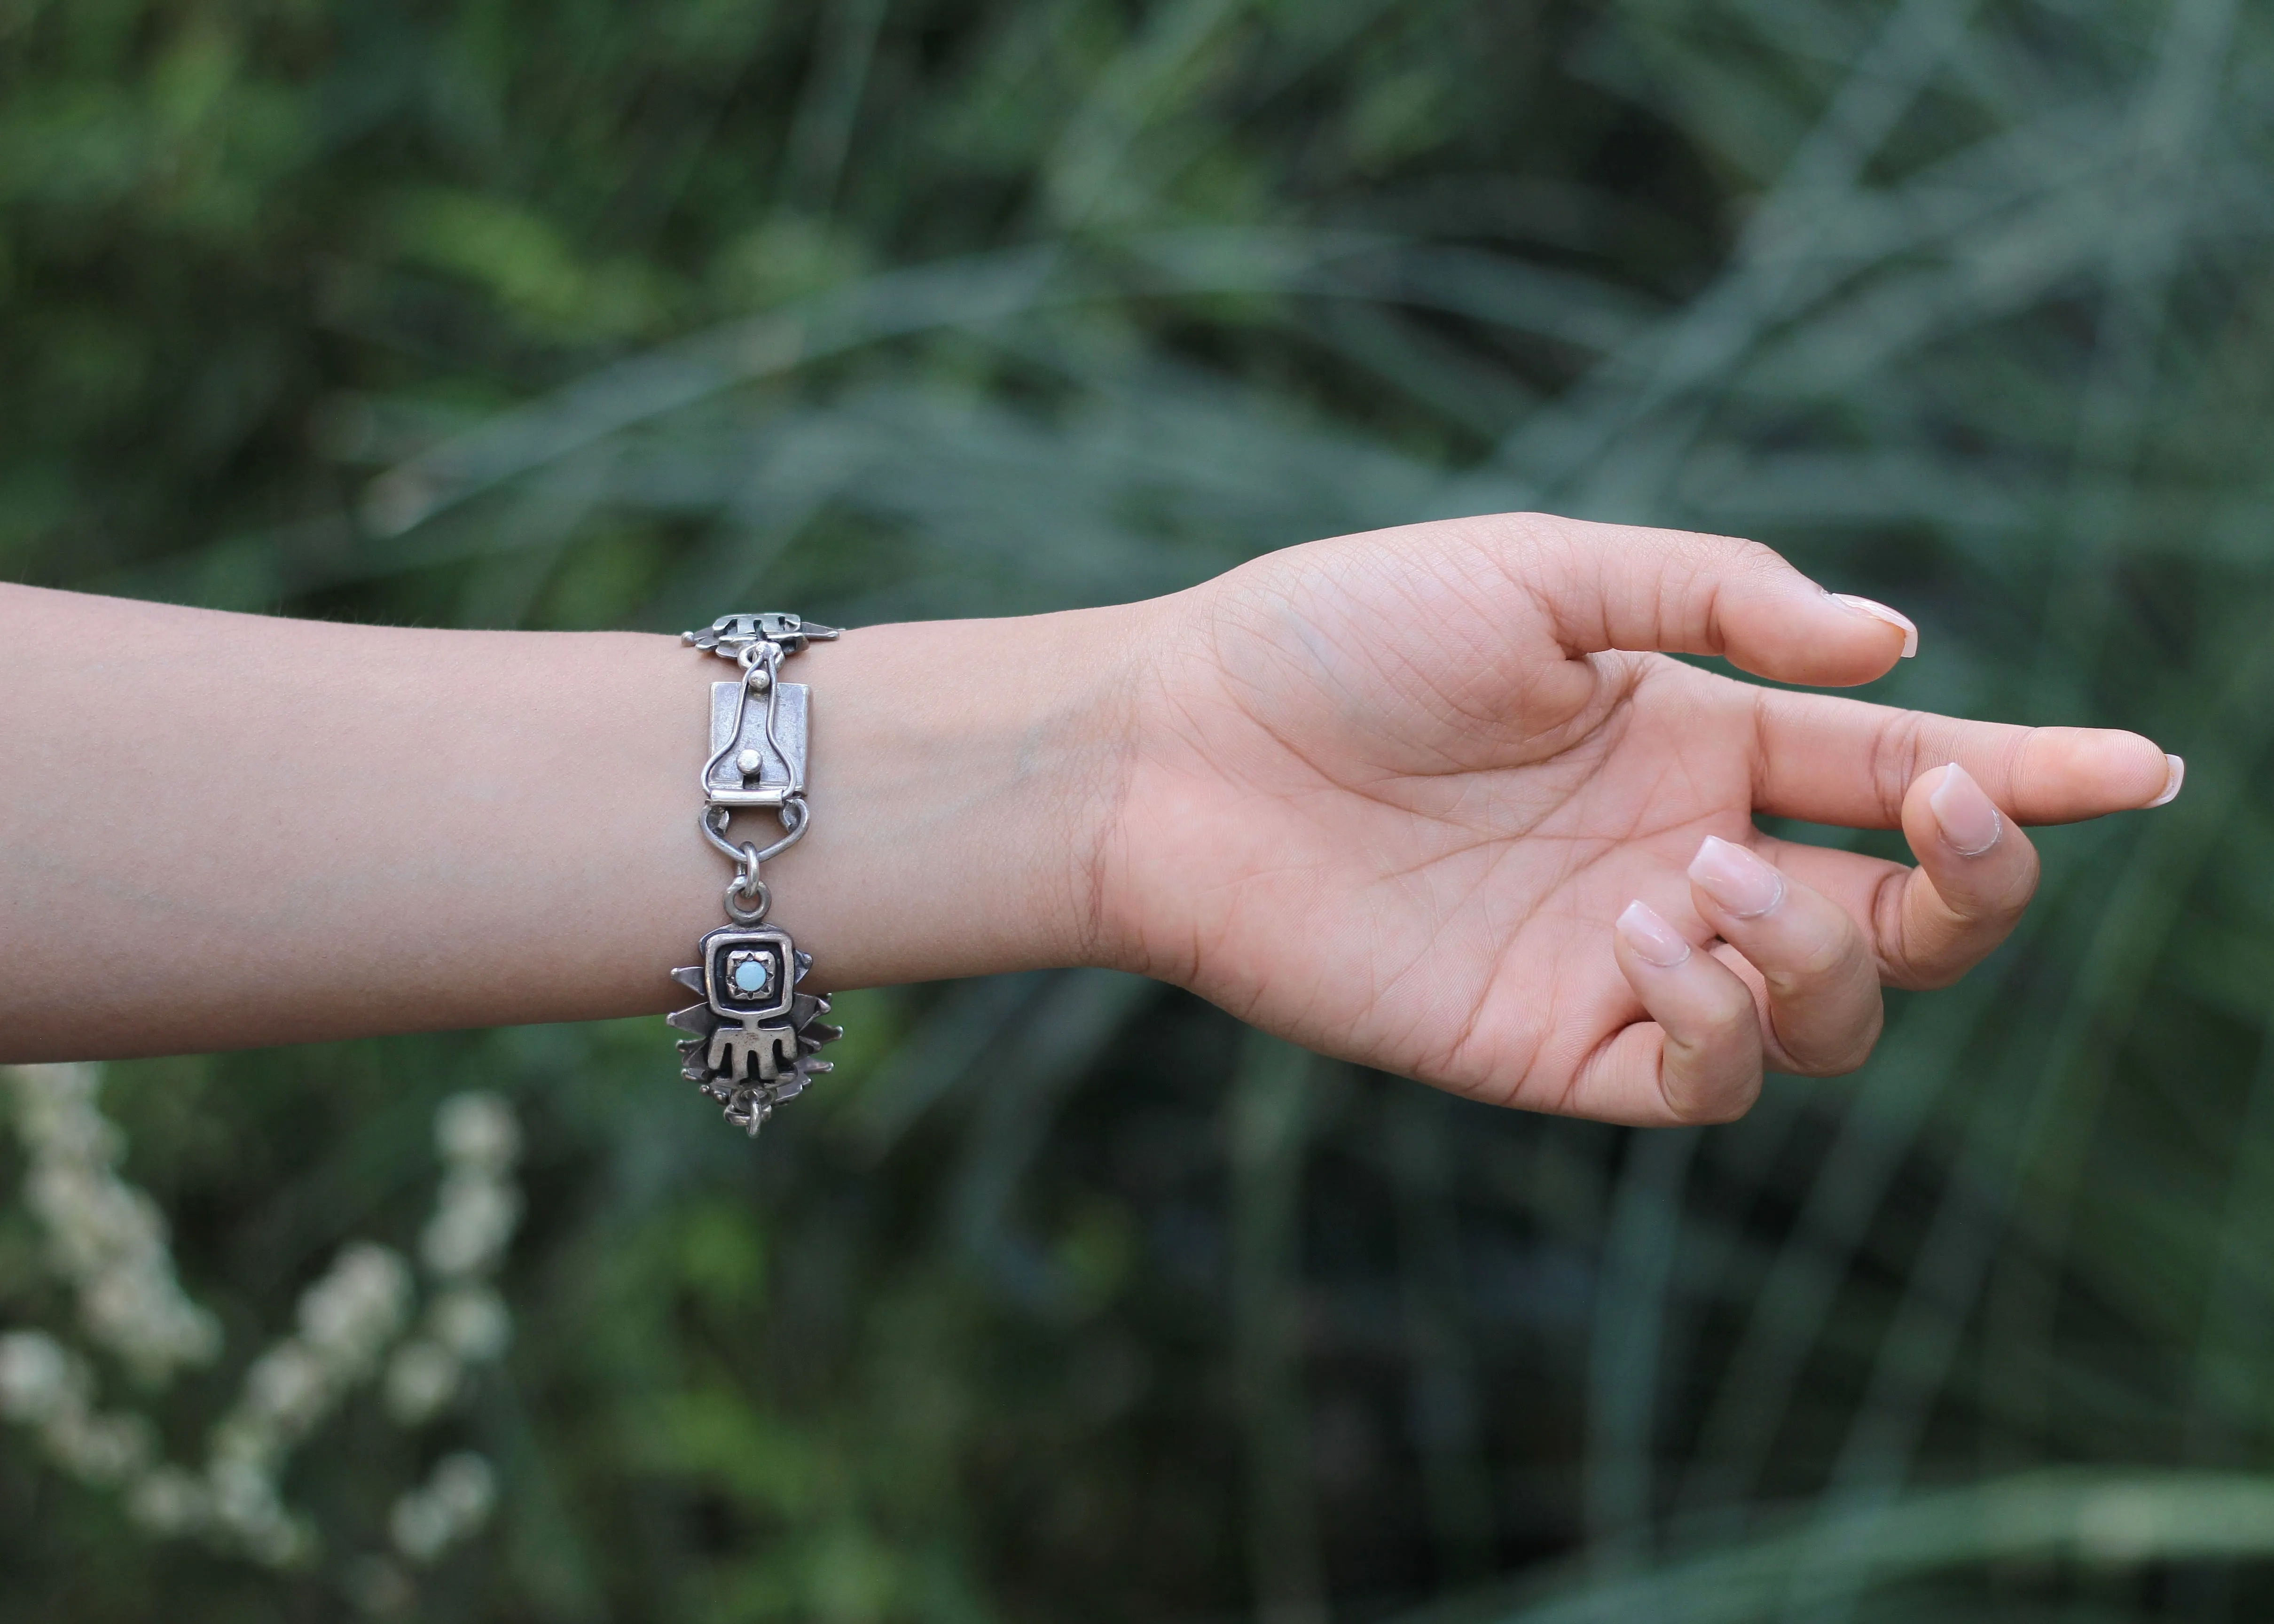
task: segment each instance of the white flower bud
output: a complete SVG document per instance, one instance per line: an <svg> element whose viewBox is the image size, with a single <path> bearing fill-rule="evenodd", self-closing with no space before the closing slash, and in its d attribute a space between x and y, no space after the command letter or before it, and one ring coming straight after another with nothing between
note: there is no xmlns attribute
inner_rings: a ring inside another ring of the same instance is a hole
<svg viewBox="0 0 2274 1624"><path fill-rule="evenodd" d="M263 1354L245 1372L243 1405L248 1414L267 1420L275 1431L295 1433L320 1410L326 1395L328 1370L316 1356L298 1342L288 1341Z"/></svg>
<svg viewBox="0 0 2274 1624"><path fill-rule="evenodd" d="M157 1536L177 1536L200 1529L211 1515L211 1495L204 1482L177 1467L164 1464L142 1476L130 1489L125 1504L129 1515L139 1525Z"/></svg>
<svg viewBox="0 0 2274 1624"><path fill-rule="evenodd" d="M144 1417L135 1415L99 1415L72 1409L51 1418L41 1429L41 1438L58 1463L85 1482L98 1486L113 1486L136 1474L147 1462L154 1450L154 1431Z"/></svg>
<svg viewBox="0 0 2274 1624"><path fill-rule="evenodd" d="M43 1422L66 1407L83 1407L85 1376L56 1340L39 1331L17 1331L0 1335L0 1413L19 1422Z"/></svg>
<svg viewBox="0 0 2274 1624"><path fill-rule="evenodd" d="M429 1492L455 1515L462 1530L470 1530L486 1518L494 1502L494 1473L485 1457L470 1450L453 1453L440 1462L430 1481Z"/></svg>
<svg viewBox="0 0 2274 1624"><path fill-rule="evenodd" d="M520 1195L512 1187L479 1174L453 1173L445 1179L438 1196L437 1210L422 1234L421 1255L430 1271L446 1278L481 1272L492 1267L501 1256L520 1218Z"/></svg>
<svg viewBox="0 0 2274 1624"><path fill-rule="evenodd" d="M389 1530L397 1548L410 1560L420 1566L431 1562L450 1545L469 1538L486 1522L495 1500L494 1474L486 1459L476 1454L460 1451L440 1461L426 1484L399 1498L389 1518Z"/></svg>
<svg viewBox="0 0 2274 1624"><path fill-rule="evenodd" d="M406 1342L393 1357L387 1373L386 1397L390 1415L405 1426L419 1425L440 1410L457 1394L462 1371L461 1360L449 1349L423 1338Z"/></svg>
<svg viewBox="0 0 2274 1624"><path fill-rule="evenodd" d="M413 1291L410 1271L395 1252L370 1243L357 1243L343 1250L329 1272L304 1293L297 1312L302 1335L308 1344L347 1373L369 1369L404 1322Z"/></svg>
<svg viewBox="0 0 2274 1624"><path fill-rule="evenodd" d="M282 1513L274 1480L263 1469L249 1461L224 1455L209 1463L207 1477L213 1507L219 1522L240 1532L280 1517Z"/></svg>
<svg viewBox="0 0 2274 1624"><path fill-rule="evenodd" d="M434 1337L468 1361L487 1361L501 1355L511 1335L511 1318L501 1296L486 1287L472 1286L451 1289L436 1300L428 1316Z"/></svg>
<svg viewBox="0 0 2274 1624"><path fill-rule="evenodd" d="M348 1245L299 1298L296 1329L248 1366L236 1406L214 1426L202 1476L155 1460L156 1431L141 1416L96 1412L94 1376L84 1361L53 1337L32 1329L0 1334L0 1415L31 1426L54 1462L89 1484L124 1489L127 1515L153 1536L199 1533L277 1568L306 1562L318 1550L314 1530L286 1510L277 1482L294 1446L385 1362L388 1408L405 1425L428 1420L459 1392L468 1361L496 1358L511 1336L510 1313L485 1278L497 1267L522 1216L522 1198L508 1178L521 1144L511 1109L493 1094L454 1095L436 1114L436 1139L447 1165L420 1251L444 1288L430 1307L425 1333L388 1355L414 1307L414 1277L400 1255L366 1242ZM0 1068L14 1095L16 1123L27 1154L25 1202L41 1224L50 1266L74 1290L87 1332L148 1382L164 1382L178 1366L212 1359L222 1344L217 1321L180 1289L162 1209L116 1173L126 1145L99 1109L100 1072L92 1067ZM427 1562L485 1523L495 1501L494 1473L479 1455L459 1453L440 1462L426 1483L399 1499L389 1519L395 1547L415 1562Z"/></svg>
<svg viewBox="0 0 2274 1624"><path fill-rule="evenodd" d="M502 1173L519 1154L520 1135L512 1110L501 1098L493 1094L480 1092L456 1094L443 1101L434 1117L437 1148L447 1162L460 1165L469 1164L492 1173Z"/></svg>
<svg viewBox="0 0 2274 1624"><path fill-rule="evenodd" d="M169 1252L164 1216L146 1194L119 1179L114 1170L124 1142L96 1107L99 1072L85 1066L19 1067L6 1073L14 1085L17 1124L30 1160L24 1199L44 1229L51 1266L78 1290L81 1319L92 1337L117 1354L139 1379L154 1385L166 1381L178 1365L207 1362L220 1350L218 1324L181 1292Z"/></svg>

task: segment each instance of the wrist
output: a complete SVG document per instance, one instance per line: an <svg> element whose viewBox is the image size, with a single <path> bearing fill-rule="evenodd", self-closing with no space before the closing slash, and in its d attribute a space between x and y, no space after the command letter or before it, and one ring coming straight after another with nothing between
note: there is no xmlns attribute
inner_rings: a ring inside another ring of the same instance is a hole
<svg viewBox="0 0 2274 1624"><path fill-rule="evenodd" d="M766 868L779 918L815 957L817 986L837 989L1100 961L1104 936L1096 858L1125 776L1142 616L1133 608L1110 608L1002 620L915 622L865 628L808 649L785 677L812 688L809 834Z"/></svg>

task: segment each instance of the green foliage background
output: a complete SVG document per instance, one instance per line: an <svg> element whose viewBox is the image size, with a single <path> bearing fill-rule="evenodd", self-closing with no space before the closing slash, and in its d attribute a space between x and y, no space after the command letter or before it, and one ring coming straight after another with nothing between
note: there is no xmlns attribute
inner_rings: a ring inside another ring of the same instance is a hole
<svg viewBox="0 0 2274 1624"><path fill-rule="evenodd" d="M106 1097L233 1354L167 1417L184 1447L341 1240L413 1233L432 1178L426 1119L453 1088L508 1090L530 1128L531 1217L507 1277L518 1340L456 1429L501 1465L500 1523L425 1582L420 1617L555 1620L2246 1618L2266 1609L2274 1303L2274 823L2269 817L2274 37L2238 0L826 0L819 4L508 0L9 0L0 19L0 569L19 580L239 607L403 622L672 629L762 599L833 620L1037 609L1161 591L1274 545L1401 520L1522 506L1749 534L1921 620L1925 650L1875 696L1947 710L2140 728L2189 756L2188 792L2169 812L2046 834L2046 887L2022 935L1960 990L1895 1005L1879 1057L1854 1081L1773 1084L1743 1124L1645 1136L1495 1112L1296 1055L1158 988L1084 973L855 996L839 1075L749 1150L675 1081L659 1022L423 1038L115 1067ZM348 1612L338 1564L283 1581L189 1547L160 1545L0 1437L0 1614L12 1620L328 1618ZM421 1462L365 1403L302 1459L290 1486L350 1557ZM61 1326L26 1219L0 1216L0 1314Z"/></svg>

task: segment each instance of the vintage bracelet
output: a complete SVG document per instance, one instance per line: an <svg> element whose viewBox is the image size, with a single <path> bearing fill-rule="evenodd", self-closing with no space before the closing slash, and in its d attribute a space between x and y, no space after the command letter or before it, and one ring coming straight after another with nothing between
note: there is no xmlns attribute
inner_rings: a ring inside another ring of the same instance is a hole
<svg viewBox="0 0 2274 1624"><path fill-rule="evenodd" d="M667 1017L671 1025L692 1035L679 1041L683 1076L722 1105L726 1118L755 1137L777 1104L802 1092L813 1075L833 1069L817 1052L841 1031L823 1022L829 1001L795 990L812 963L783 929L764 924L772 897L760 867L801 838L810 817L805 798L809 689L779 681L780 664L812 641L834 640L840 633L790 613L725 615L706 630L684 634L685 643L739 665L740 675L711 687L710 753L702 770L702 831L709 842L737 865L723 899L729 923L701 938L698 964L671 974L704 1001ZM729 819L741 808L772 808L784 833L764 849L727 838Z"/></svg>

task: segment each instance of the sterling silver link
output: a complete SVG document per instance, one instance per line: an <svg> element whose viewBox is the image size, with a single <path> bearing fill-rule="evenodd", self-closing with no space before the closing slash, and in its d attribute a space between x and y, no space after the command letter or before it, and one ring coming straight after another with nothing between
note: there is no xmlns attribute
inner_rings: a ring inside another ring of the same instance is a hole
<svg viewBox="0 0 2274 1624"><path fill-rule="evenodd" d="M673 977L704 1000L669 1017L671 1024L691 1035L680 1041L683 1075L720 1103L728 1119L754 1137L778 1103L802 1091L813 1075L832 1069L817 1052L841 1033L821 1021L829 1000L794 990L812 962L780 928L765 925L772 898L761 868L802 838L811 817L805 798L807 690L780 680L781 664L815 641L834 640L840 632L784 613L725 615L705 630L683 634L686 643L733 663L738 677L712 686L712 748L699 775L704 799L698 826L711 845L736 865L722 899L730 924L703 937L698 965L673 970ZM766 846L732 839L728 830L735 809L773 808L784 832ZM763 701L753 732L752 700Z"/></svg>

